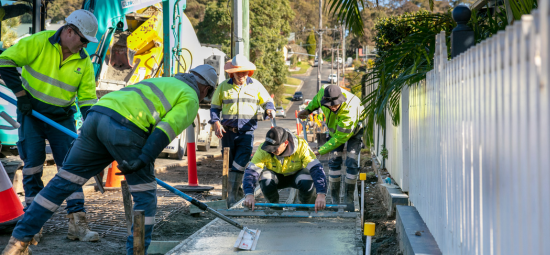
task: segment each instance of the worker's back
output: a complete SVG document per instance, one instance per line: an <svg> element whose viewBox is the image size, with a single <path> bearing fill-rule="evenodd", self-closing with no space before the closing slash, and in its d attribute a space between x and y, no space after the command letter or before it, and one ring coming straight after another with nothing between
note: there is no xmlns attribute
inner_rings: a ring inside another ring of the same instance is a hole
<svg viewBox="0 0 550 255"><path fill-rule="evenodd" d="M198 92L198 88L192 88L193 84L189 84L179 79L172 77L164 77L145 80L141 82L110 93L102 97L96 106L105 107L115 111L130 121L144 131L149 132L157 125L166 132L169 137L173 139L176 135L181 133L185 127L190 125L196 117L199 107ZM171 127L166 129L166 124Z"/></svg>

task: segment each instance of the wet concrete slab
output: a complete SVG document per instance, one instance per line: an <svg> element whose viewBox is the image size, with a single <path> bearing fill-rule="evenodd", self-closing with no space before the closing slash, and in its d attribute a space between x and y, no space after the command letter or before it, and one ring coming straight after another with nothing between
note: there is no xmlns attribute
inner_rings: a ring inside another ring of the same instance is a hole
<svg viewBox="0 0 550 255"><path fill-rule="evenodd" d="M261 233L255 251L246 251L233 248L240 230L218 219L215 220L177 246L166 254L226 254L243 252L248 254L352 254L356 253L355 231L356 225L356 219L334 218L250 218L236 218L237 221L251 229L260 229Z"/></svg>

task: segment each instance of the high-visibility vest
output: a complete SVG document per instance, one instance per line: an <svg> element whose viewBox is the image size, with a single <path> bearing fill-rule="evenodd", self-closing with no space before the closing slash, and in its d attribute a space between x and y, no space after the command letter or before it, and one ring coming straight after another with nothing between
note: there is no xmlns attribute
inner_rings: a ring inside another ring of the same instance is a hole
<svg viewBox="0 0 550 255"><path fill-rule="evenodd" d="M73 54L64 61L61 47L58 42L61 32L61 28L57 31L43 31L22 39L17 43L3 52L0 56L0 67L23 67L22 75L22 86L28 93L38 100L48 104L60 107L65 107L73 105L78 96L78 107L91 106L97 102L95 85L94 71L91 60L83 48L79 53Z"/></svg>
<svg viewBox="0 0 550 255"><path fill-rule="evenodd" d="M267 91L260 82L255 79L251 78L253 82L249 84L239 86L237 85L228 83L229 79L221 83L216 89L213 95L211 105L212 108L222 110L222 119L226 119L249 120L255 118L258 109L258 105L263 106L264 110L269 102L273 103L272 99Z"/></svg>
<svg viewBox="0 0 550 255"><path fill-rule="evenodd" d="M282 165L278 157L261 149L263 143L259 147L247 167L248 168L259 172L264 168L286 176L287 175L291 175L302 169L308 169L308 170L320 163L313 152L310 148L305 140L292 135L295 144L297 145L293 154L287 157L284 157Z"/></svg>
<svg viewBox="0 0 550 255"><path fill-rule="evenodd" d="M161 78L154 78L145 80L117 91L111 92L102 97L96 105L108 108L115 111L146 132L151 132L156 128L161 129L168 137L171 141L187 127L192 124L197 115L199 107L199 99L196 91L184 82L176 78L170 77L165 77Z"/></svg>
<svg viewBox="0 0 550 255"><path fill-rule="evenodd" d="M321 101L324 95L324 89L329 85L325 85L314 97L312 101L308 105L306 109L312 112L320 107L326 117L326 125L332 138L319 148L319 153L322 155L327 153L335 149L346 142L359 130L358 125L361 125L363 107L359 98L350 92L345 90L341 89L342 93L347 100L343 103L342 103L339 109L336 113L332 112L328 107L321 105Z"/></svg>

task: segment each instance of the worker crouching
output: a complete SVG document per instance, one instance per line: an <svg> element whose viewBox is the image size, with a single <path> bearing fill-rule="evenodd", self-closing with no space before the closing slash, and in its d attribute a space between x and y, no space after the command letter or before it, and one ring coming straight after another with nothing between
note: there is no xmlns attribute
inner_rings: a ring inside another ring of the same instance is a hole
<svg viewBox="0 0 550 255"><path fill-rule="evenodd" d="M202 65L190 70L190 74L178 74L174 77L169 77L148 79L103 96L99 102L90 109L87 118L82 127L80 134L71 147L59 172L36 197L14 229L9 243L1 255L17 255L29 253L28 245L32 242L34 236L68 196L75 191L80 189L89 179L99 173L114 160L118 161L119 168L126 178L134 203L134 210L144 210L145 218L145 247L146 251L151 241L153 228L155 221L157 198L156 193L157 185L154 173L154 161L166 146L179 134L194 122L202 99L213 92L217 81L217 74L214 68L208 65ZM127 254L133 254L133 234L126 239ZM78 219L75 224L83 224Z"/></svg>
<svg viewBox="0 0 550 255"><path fill-rule="evenodd" d="M251 161L246 168L243 181L243 187L246 198L242 205L250 207L253 211L255 202L254 193L256 182L259 180L260 187L265 198L271 203L279 203L279 195L278 190L289 187L299 190L299 199L302 204L311 204L315 203L315 211L324 209L326 205L326 189L327 185L326 178L322 165L308 145L307 141L297 137L288 130L280 127L273 127L266 135L266 140L255 153Z"/></svg>

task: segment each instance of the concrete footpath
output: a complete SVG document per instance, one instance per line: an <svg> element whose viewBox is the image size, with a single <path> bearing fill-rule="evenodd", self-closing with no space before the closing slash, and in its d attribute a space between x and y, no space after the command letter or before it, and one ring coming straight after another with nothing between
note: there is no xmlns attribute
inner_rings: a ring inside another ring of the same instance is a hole
<svg viewBox="0 0 550 255"><path fill-rule="evenodd" d="M260 229L261 233L255 251L241 251L249 254L351 254L356 254L355 232L350 230L355 229L356 220L352 218L345 219L341 218L238 218L238 222L252 229ZM207 225L166 254L226 254L240 251L233 247L240 232L237 228L218 219Z"/></svg>

